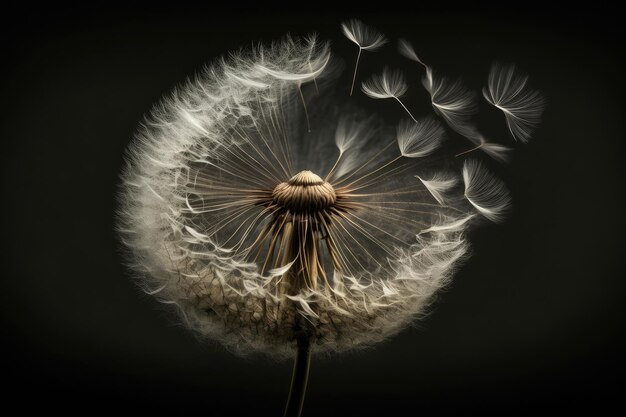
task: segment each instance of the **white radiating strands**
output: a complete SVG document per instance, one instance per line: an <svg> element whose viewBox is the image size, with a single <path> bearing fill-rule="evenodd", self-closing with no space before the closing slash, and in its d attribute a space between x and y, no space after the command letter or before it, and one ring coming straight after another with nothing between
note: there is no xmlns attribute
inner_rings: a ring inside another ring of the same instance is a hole
<svg viewBox="0 0 626 417"><path fill-rule="evenodd" d="M408 89L408 86L404 77L400 71L384 68L382 74L375 74L368 80L362 83L361 90L368 96L375 99L387 99L391 98L396 99L416 124L418 122L408 109L400 99L405 94Z"/></svg>
<svg viewBox="0 0 626 417"><path fill-rule="evenodd" d="M456 186L458 182L458 178L453 174L449 172L435 172L431 178L427 180L419 176L416 176L422 183L439 204L444 205L444 194Z"/></svg>
<svg viewBox="0 0 626 417"><path fill-rule="evenodd" d="M261 72L269 75L279 80L297 82L299 95L302 103L307 124L308 131L311 131L310 121L305 99L301 87L304 83L313 81L317 87L316 78L320 76L325 70L330 60L330 52L328 44L324 44L321 47L317 45L317 39L315 34L305 39L309 49L308 58L295 67L296 70L286 71L282 69L272 68L267 65L257 65L257 69ZM316 59L311 59L314 54Z"/></svg>
<svg viewBox="0 0 626 417"><path fill-rule="evenodd" d="M480 139L481 141L479 147L481 150L491 157L501 162L507 162L509 158L509 153L513 150L506 146L495 143L486 141L481 135Z"/></svg>
<svg viewBox="0 0 626 417"><path fill-rule="evenodd" d="M443 118L450 128L463 136L470 137L474 131L473 127L470 122L470 118L477 112L477 107L474 97L474 93L467 89L460 80L450 80L445 77L441 77L434 74L431 68L427 66L425 75L422 81L425 88L429 93L431 97L431 102L435 112Z"/></svg>
<svg viewBox="0 0 626 417"><path fill-rule="evenodd" d="M545 100L539 92L527 86L528 77L522 74L512 65L502 65L498 63L494 63L491 68L488 79L488 86L483 89L483 94L486 100L504 113L507 126L513 138L524 143L528 142L535 127L539 124L542 113L545 107Z"/></svg>
<svg viewBox="0 0 626 417"><path fill-rule="evenodd" d="M350 92L350 96L352 95L356 78L360 57L363 50L370 51L374 51L384 45L387 41L386 37L376 30L356 19L351 19L341 24L341 28L345 36L359 47L359 51L356 60Z"/></svg>
<svg viewBox="0 0 626 417"><path fill-rule="evenodd" d="M432 116L427 116L413 123L403 119L399 124L397 130L397 140L402 156L412 158L423 157L434 152L445 137L445 131L442 125Z"/></svg>
<svg viewBox="0 0 626 417"><path fill-rule="evenodd" d="M368 123L363 123L351 117L345 116L339 119L335 133L335 143L341 155L348 149L354 145L359 138L363 139L364 137L368 136L367 131Z"/></svg>
<svg viewBox="0 0 626 417"><path fill-rule="evenodd" d="M437 233L443 232L458 231L463 231L465 226L475 217L474 213L460 219L455 219L448 222L444 222L440 224L437 224L421 231L420 234L424 234L436 232Z"/></svg>
<svg viewBox="0 0 626 417"><path fill-rule="evenodd" d="M476 145L476 146L460 153L456 155L457 157L477 150L481 150L494 159L500 162L508 162L509 154L512 150L512 148L489 141L479 132L473 128L467 131L471 133L466 136L470 141Z"/></svg>
<svg viewBox="0 0 626 417"><path fill-rule="evenodd" d="M307 61L309 62L309 67L312 72L313 70L313 66L311 62L312 57L318 47L317 33L314 33L305 38L306 43L308 43L310 47L309 48L309 53ZM319 94L319 89L316 78L314 76L313 80L317 94Z"/></svg>
<svg viewBox="0 0 626 417"><path fill-rule="evenodd" d="M403 56L407 58L420 64L426 68L428 67L418 56L413 47L408 41L404 39L400 39L398 42L398 52Z"/></svg>
<svg viewBox="0 0 626 417"><path fill-rule="evenodd" d="M350 99L338 89L340 65L333 65L328 44L313 37L291 38L233 53L217 61L166 98L150 113L129 151L120 198L118 229L130 251L132 267L141 275L144 288L160 300L179 309L185 324L202 336L217 340L237 352L261 351L271 355L292 356L295 341L305 333L314 352L338 352L376 343L395 333L425 312L439 288L445 287L467 252L466 231L481 217L500 222L511 204L505 185L475 160L466 160L462 168L453 153L436 151L449 127L472 141L464 155L477 149L503 161L509 149L486 139L470 118L477 112L474 97L460 82L437 76L406 40L397 45L401 54L425 68L424 82L436 114L415 119L401 100L409 88L402 73L386 69L361 85L364 94L373 99L396 99L409 115L398 125L359 107L361 100ZM519 118L522 113L501 97L526 97L526 79L509 69L494 73L484 94ZM348 70L354 86L362 50L373 51L385 43L385 36L353 19L341 25L345 35L359 47L356 65ZM320 129L311 135L301 135L305 118Z"/></svg>
<svg viewBox="0 0 626 417"><path fill-rule="evenodd" d="M293 81L297 83L301 83L310 82L321 75L326 69L330 59L330 49L328 44L317 45L315 37L311 37L306 40L308 53L308 58L298 63L288 63L291 65L279 65L269 62L258 63L255 67L260 73L269 75L280 81Z"/></svg>
<svg viewBox="0 0 626 417"><path fill-rule="evenodd" d="M353 147L358 147L369 140L373 133L369 127L367 120L361 120L350 115L343 115L338 121L335 133L335 144L339 152L337 159L325 178L326 181L332 178L339 178L354 167L358 162L358 158L354 157L357 153L353 152L351 155L347 155L346 151Z"/></svg>
<svg viewBox="0 0 626 417"><path fill-rule="evenodd" d="M469 159L465 161L462 172L465 189L464 194L466 199L484 216L488 219L494 222L499 222L503 220L506 212L510 205L510 198L507 190L503 183L483 166L479 161Z"/></svg>
<svg viewBox="0 0 626 417"><path fill-rule="evenodd" d="M436 113L441 116L450 127L458 133L469 138L473 133L474 129L469 120L477 111L477 107L474 98L474 94L464 86L460 80L451 80L434 74L433 69L427 65L420 59L412 45L405 39L398 40L398 50L401 55L411 60L420 64L425 68L426 72L422 80L423 85L430 95L432 105Z"/></svg>

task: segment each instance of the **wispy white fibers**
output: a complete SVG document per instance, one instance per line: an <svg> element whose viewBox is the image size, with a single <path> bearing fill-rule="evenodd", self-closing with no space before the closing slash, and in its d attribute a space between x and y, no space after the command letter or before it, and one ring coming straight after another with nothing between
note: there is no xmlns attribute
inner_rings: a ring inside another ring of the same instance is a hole
<svg viewBox="0 0 626 417"><path fill-rule="evenodd" d="M466 198L480 213L491 221L498 222L503 220L506 211L510 206L510 198L507 190L502 181L497 178L490 172L479 162L475 160L466 160L462 170L465 189L464 194Z"/></svg>
<svg viewBox="0 0 626 417"><path fill-rule="evenodd" d="M473 151L480 150L500 162L507 162L511 148L499 144L488 140L484 136L477 128L475 123L472 119L477 112L478 108L475 98L475 94L464 86L460 80L452 81L446 78L435 75L432 68L423 62L418 56L410 42L402 38L398 42L398 52L403 56L425 67L425 74L422 79L422 83L431 96L431 103L436 113L443 118L449 127L472 142L475 146L470 149L460 153L456 156L463 155ZM493 68L490 77L490 83L494 72ZM485 89L483 94L487 94ZM509 94L514 92L509 90Z"/></svg>
<svg viewBox="0 0 626 417"><path fill-rule="evenodd" d="M445 136L445 131L438 121L432 116L427 116L415 122L409 122L402 120L398 126L397 131L397 140L402 156L413 158L423 157L428 155L435 151Z"/></svg>
<svg viewBox="0 0 626 417"><path fill-rule="evenodd" d="M488 80L488 86L483 89L483 94L486 100L494 106L501 110L504 114L509 131L514 139L525 143L529 140L534 129L539 124L545 105L545 100L539 92L527 87L528 77L520 73L514 65L502 65L495 62L491 68Z"/></svg>
<svg viewBox="0 0 626 417"><path fill-rule="evenodd" d="M405 39L400 39L398 42L398 52L403 56L407 58L420 64L426 68L429 68L418 56L410 42Z"/></svg>
<svg viewBox="0 0 626 417"><path fill-rule="evenodd" d="M444 204L444 194L448 192L456 186L459 180L455 175L449 172L436 172L427 180L419 176L416 176L422 183L439 204Z"/></svg>
<svg viewBox="0 0 626 417"><path fill-rule="evenodd" d="M341 28L345 36L354 43L361 49L373 51L384 45L387 41L386 37L381 33L357 19L352 19L341 24Z"/></svg>
<svg viewBox="0 0 626 417"><path fill-rule="evenodd" d="M475 101L475 94L465 87L460 79L452 81L445 77L436 75L430 67L427 67L425 76L423 78L422 83L431 96L431 102L435 112L443 118L450 128L462 135L467 137L472 135L474 131L473 126L470 122L471 117L477 113L477 105Z"/></svg>
<svg viewBox="0 0 626 417"><path fill-rule="evenodd" d="M294 81L298 83L299 90L298 90L307 122L307 126L309 133L311 129L308 112L305 99L300 88L303 83L313 81L317 90L317 85L316 78L320 76L325 69L330 58L329 45L325 43L320 46L315 35L312 35L304 39L304 44L308 51L307 59L286 70L281 68L272 68L273 63L269 62L261 64L257 64L257 68L262 72L271 76L279 80L288 81Z"/></svg>
<svg viewBox="0 0 626 417"><path fill-rule="evenodd" d="M401 72L388 69L390 68L385 68L381 74L375 74L368 80L362 83L362 89L366 95L372 98L381 99L393 98L397 99L405 94L408 88L408 86L404 77Z"/></svg>
<svg viewBox="0 0 626 417"><path fill-rule="evenodd" d="M356 61L351 85L350 96L352 96L358 68L360 57L363 50L370 51L375 51L385 44L387 41L386 37L381 33L357 19L351 19L341 24L341 28L345 36L359 47L359 50Z"/></svg>
<svg viewBox="0 0 626 417"><path fill-rule="evenodd" d="M147 117L128 150L119 198L118 230L129 251L128 262L137 273L144 291L178 310L185 324L202 336L219 341L235 352L261 351L274 355L292 356L297 339L305 329L315 352L347 350L380 342L423 314L437 291L446 285L468 250L465 233L479 215L500 222L510 203L503 185L474 160L464 162L440 146L446 129L432 114L399 124L360 110L358 97L349 98L335 86L342 81L328 45L314 38L298 39L287 37L282 41L241 51L213 63L205 71L162 100ZM454 83L431 78L428 82L435 111L452 126L464 122L468 96ZM409 87L401 73L386 69L362 85L368 97L399 99ZM352 21L342 27L346 35L366 51L381 45L385 38ZM494 152L499 150L485 141L479 145ZM457 183L462 175L465 187Z"/></svg>
<svg viewBox="0 0 626 417"><path fill-rule="evenodd" d="M326 176L325 180L329 180L333 178L338 179L355 168L365 153L362 148L366 144L370 141L375 132L371 128L369 121L349 112L348 114L342 114L338 120L335 132L335 144L339 153L338 157ZM355 147L358 151L345 153L349 150L355 150Z"/></svg>
<svg viewBox="0 0 626 417"><path fill-rule="evenodd" d="M487 142L481 135L480 140L480 144L478 147L484 152L493 158L501 162L507 162L509 157L509 153L513 150L506 146L491 142Z"/></svg>
<svg viewBox="0 0 626 417"><path fill-rule="evenodd" d="M335 133L335 143L339 151L340 155L342 154L355 145L366 140L370 136L371 132L368 131L368 124L349 115L343 115L338 121Z"/></svg>
<svg viewBox="0 0 626 417"><path fill-rule="evenodd" d="M424 87L430 95L431 99L431 103L436 113L444 119L448 126L460 134L467 137L473 137L475 130L474 126L470 121L471 117L477 113L477 104L475 101L475 94L465 87L460 79L452 81L446 77L440 76L434 72L433 68L423 62L418 56L410 42L402 38L398 42L398 52L403 56L422 65L425 69L425 74L422 79L422 83Z"/></svg>
<svg viewBox="0 0 626 417"><path fill-rule="evenodd" d="M500 162L507 162L512 148L493 142L488 141L476 128L468 128L466 138L470 140L476 146L456 155L459 156L464 155L479 149L494 159Z"/></svg>
<svg viewBox="0 0 626 417"><path fill-rule="evenodd" d="M411 118L416 122L416 120L400 99L404 95L408 89L408 86L402 72L395 70L391 70L385 66L382 73L373 75L370 79L362 83L361 90L368 96L375 99L385 99L392 98L397 100Z"/></svg>

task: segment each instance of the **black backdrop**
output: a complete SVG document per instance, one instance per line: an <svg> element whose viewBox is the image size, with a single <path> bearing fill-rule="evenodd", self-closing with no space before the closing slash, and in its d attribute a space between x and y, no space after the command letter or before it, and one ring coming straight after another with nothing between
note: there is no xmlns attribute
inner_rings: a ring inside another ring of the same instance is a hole
<svg viewBox="0 0 626 417"><path fill-rule="evenodd" d="M324 9L316 3L270 9L242 4L226 12L198 6L135 9L63 8L6 12L2 40L5 57L2 102L2 261L1 302L3 406L16 405L24 409L69 410L84 414L99 410L211 415L280 415L287 393L292 364L259 357L238 358L216 345L203 344L167 318L152 299L140 294L121 265L113 228L114 194L123 151L143 114L165 93L214 57L257 40L269 41L289 32L297 35L316 31L343 47L337 24L347 17L359 16L392 37L405 36L444 71L463 74L473 85L481 86L492 58L519 63L550 102L543 123L529 146L519 147L511 165L499 168L514 196L515 210L506 224L480 229L471 236L475 253L423 322L375 348L326 358L314 358L304 415L415 415L455 413L601 409L619 401L624 363L622 251L623 227L622 184L624 85L618 48L623 42L623 22L613 10L545 10L538 6L520 9L478 7L400 10L381 3L380 9Z"/></svg>

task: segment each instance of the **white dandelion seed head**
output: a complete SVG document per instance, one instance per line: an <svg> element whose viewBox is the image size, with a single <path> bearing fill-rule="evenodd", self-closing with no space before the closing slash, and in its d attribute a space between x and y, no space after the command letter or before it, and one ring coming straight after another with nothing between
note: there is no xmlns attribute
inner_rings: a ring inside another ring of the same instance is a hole
<svg viewBox="0 0 626 417"><path fill-rule="evenodd" d="M314 352L340 351L373 344L395 333L422 314L437 291L446 285L468 249L464 231L480 215L499 222L509 204L505 188L478 164L468 161L461 170L465 188L459 186L461 174L438 169L437 159L430 159L443 138L443 127L432 116L401 124L399 129L332 96L338 78L330 48L315 37L300 39L287 37L280 42L245 50L219 60L167 97L147 117L128 150L119 198L118 230L130 253L128 262L138 274L144 290L164 303L174 305L187 327L240 353L255 351L291 356L299 334L307 333ZM370 97L400 97L408 87L400 73L387 70L362 86ZM348 23L342 27L363 46L380 44L380 37Z"/></svg>

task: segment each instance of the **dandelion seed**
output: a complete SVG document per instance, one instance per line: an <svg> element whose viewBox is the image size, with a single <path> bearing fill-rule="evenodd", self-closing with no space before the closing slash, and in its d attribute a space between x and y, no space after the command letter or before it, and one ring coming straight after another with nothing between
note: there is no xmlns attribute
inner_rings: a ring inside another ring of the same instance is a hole
<svg viewBox="0 0 626 417"><path fill-rule="evenodd" d="M448 126L460 134L466 137L471 137L475 130L469 120L477 112L477 106L474 99L474 94L463 86L460 80L451 81L444 77L440 77L433 74L433 70L427 66L426 73L422 81L425 88L430 93L432 105L436 113L444 119Z"/></svg>
<svg viewBox="0 0 626 417"><path fill-rule="evenodd" d="M465 186L465 190L464 194L467 200L483 215L491 221L498 222L503 220L504 212L510 207L510 198L504 184L484 168L481 163L474 160L467 160L463 167L463 179Z"/></svg>
<svg viewBox="0 0 626 417"><path fill-rule="evenodd" d="M477 146L457 154L456 157L480 150L484 152L492 158L501 162L507 162L512 149L506 146L491 142L485 139L484 136L474 129L470 129L466 137Z"/></svg>
<svg viewBox="0 0 626 417"><path fill-rule="evenodd" d="M400 39L398 43L398 51L403 56L422 65L426 71L422 83L431 96L431 101L436 113L440 115L451 128L474 143L475 147L455 155L460 156L479 149L498 161L505 162L508 158L508 153L511 149L505 146L487 141L478 131L470 119L477 111L477 107L474 101L474 94L465 88L459 80L451 82L443 78L434 77L433 70L420 59L411 44L406 40Z"/></svg>
<svg viewBox="0 0 626 417"><path fill-rule="evenodd" d="M527 87L528 77L519 73L515 66L494 63L491 68L488 81L488 87L483 89L483 94L486 100L504 113L508 129L514 139L524 143L528 142L535 127L539 124L542 113L545 107L545 100L540 93Z"/></svg>
<svg viewBox="0 0 626 417"><path fill-rule="evenodd" d="M361 88L364 93L368 96L375 99L387 99L392 98L397 100L411 118L417 123L417 121L408 109L400 99L406 92L408 88L408 86L402 73L398 71L393 71L388 68L384 68L383 73L374 75L367 81L363 82Z"/></svg>
<svg viewBox="0 0 626 417"><path fill-rule="evenodd" d="M425 180L419 176L416 176L422 183L439 204L443 205L444 201L443 194L451 190L458 182L458 178L450 173L435 173L429 180Z"/></svg>
<svg viewBox="0 0 626 417"><path fill-rule="evenodd" d="M398 52L403 56L422 65L427 71L429 67L419 58L412 45L408 41L404 39L400 39L398 42Z"/></svg>
<svg viewBox="0 0 626 417"><path fill-rule="evenodd" d="M324 181L327 181L334 177L341 178L347 172L351 170L354 164L358 163L358 160L352 155L344 158L347 150L357 146L360 148L362 144L367 142L371 137L373 132L368 130L369 124L367 120L360 120L350 115L343 115L338 121L335 133L335 143L339 153L338 157L326 176Z"/></svg>
<svg viewBox="0 0 626 417"><path fill-rule="evenodd" d="M370 51L375 51L385 44L387 41L385 36L374 29L366 25L359 20L355 19L351 19L341 24L341 28L345 36L359 47L359 51L357 57L354 70L350 92L350 96L352 96L356 78L357 71L361 54L363 50Z"/></svg>
<svg viewBox="0 0 626 417"><path fill-rule="evenodd" d="M416 123L412 123L403 121L399 124L397 131L397 140L402 156L413 158L424 157L436 150L445 135L444 129L435 118L431 116L427 116Z"/></svg>

